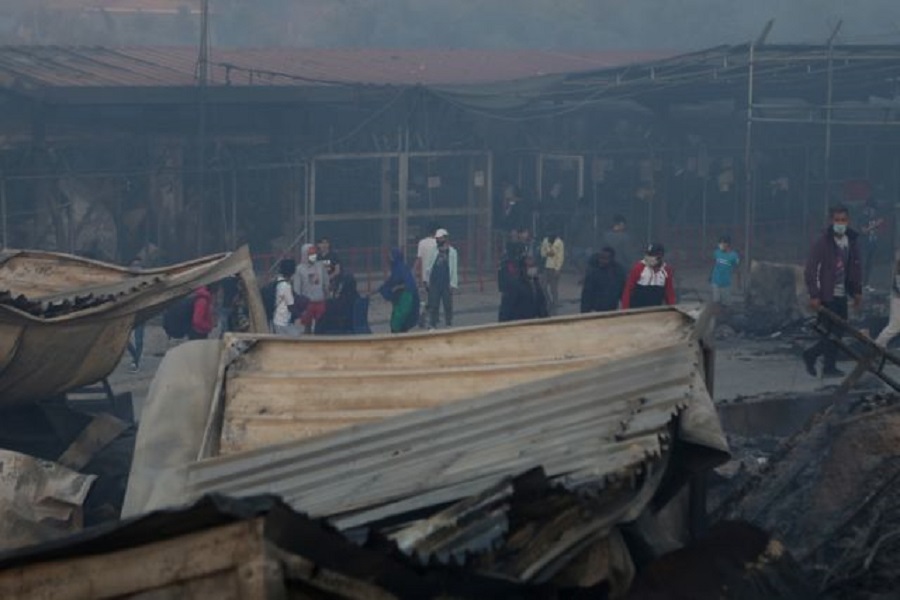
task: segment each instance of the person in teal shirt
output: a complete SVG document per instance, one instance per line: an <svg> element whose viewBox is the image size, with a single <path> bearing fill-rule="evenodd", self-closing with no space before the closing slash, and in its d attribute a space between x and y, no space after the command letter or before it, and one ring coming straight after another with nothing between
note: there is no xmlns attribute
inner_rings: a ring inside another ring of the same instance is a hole
<svg viewBox="0 0 900 600"><path fill-rule="evenodd" d="M710 279L712 290L712 299L714 303L724 306L730 302L732 281L735 269L740 263L740 259L738 253L732 249L730 237L724 234L719 240L718 246L714 252L714 264Z"/></svg>

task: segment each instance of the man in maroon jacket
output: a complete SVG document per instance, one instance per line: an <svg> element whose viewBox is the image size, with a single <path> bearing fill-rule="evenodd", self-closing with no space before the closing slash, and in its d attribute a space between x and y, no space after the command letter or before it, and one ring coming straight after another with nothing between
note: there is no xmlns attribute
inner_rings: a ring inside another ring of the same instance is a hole
<svg viewBox="0 0 900 600"><path fill-rule="evenodd" d="M849 228L850 219L848 209L842 206L836 206L830 209L831 224L812 246L805 268L805 280L810 297L810 305L816 311L825 307L845 320L848 316L848 299L852 299L855 309L860 308L862 297L862 271L857 232ZM823 377L839 377L844 375L836 366L837 345L823 338L813 346L803 352L803 359L807 372L817 377L816 364L819 354L824 357Z"/></svg>

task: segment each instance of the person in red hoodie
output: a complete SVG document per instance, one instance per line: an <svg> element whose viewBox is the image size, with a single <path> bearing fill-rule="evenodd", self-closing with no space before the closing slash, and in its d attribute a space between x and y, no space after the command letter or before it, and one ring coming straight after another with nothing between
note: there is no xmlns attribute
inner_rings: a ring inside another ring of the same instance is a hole
<svg viewBox="0 0 900 600"><path fill-rule="evenodd" d="M193 340L202 339L206 339L215 326L213 300L215 288L212 286L203 286L194 293L193 313L191 323L191 327L187 338Z"/></svg>
<svg viewBox="0 0 900 600"><path fill-rule="evenodd" d="M621 303L623 309L668 305L674 305L676 301L674 286L674 279L672 270L664 261L664 247L658 243L653 243L647 249L644 257L633 265L626 280Z"/></svg>

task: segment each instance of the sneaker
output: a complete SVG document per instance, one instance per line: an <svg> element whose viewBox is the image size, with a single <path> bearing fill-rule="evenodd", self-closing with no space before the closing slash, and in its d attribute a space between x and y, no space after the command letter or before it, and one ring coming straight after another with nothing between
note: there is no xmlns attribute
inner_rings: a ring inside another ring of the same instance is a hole
<svg viewBox="0 0 900 600"><path fill-rule="evenodd" d="M830 369L825 369L823 372L823 377L828 378L843 378L846 374L842 371L836 368L832 368Z"/></svg>
<svg viewBox="0 0 900 600"><path fill-rule="evenodd" d="M807 349L802 354L802 359L807 372L810 376L814 377L818 376L816 369L816 357L811 355Z"/></svg>

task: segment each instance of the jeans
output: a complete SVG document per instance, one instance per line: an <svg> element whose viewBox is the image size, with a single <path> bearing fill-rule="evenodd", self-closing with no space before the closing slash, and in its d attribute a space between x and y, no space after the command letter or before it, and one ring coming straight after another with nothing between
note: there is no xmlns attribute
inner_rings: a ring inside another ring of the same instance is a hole
<svg viewBox="0 0 900 600"><path fill-rule="evenodd" d="M547 303L548 312L551 316L556 314L559 301L559 283L561 271L547 268L545 272Z"/></svg>
<svg viewBox="0 0 900 600"><path fill-rule="evenodd" d="M440 305L443 304L444 312L444 319L447 327L451 327L453 314L452 297L452 288L448 285L443 285L439 286L430 286L428 290L428 302L429 326L432 328L436 327L439 319Z"/></svg>
<svg viewBox="0 0 900 600"><path fill-rule="evenodd" d="M135 326L132 332L132 336L127 345L127 350L132 358L132 362L139 367L143 351L144 339L144 324L142 323Z"/></svg>
<svg viewBox="0 0 900 600"><path fill-rule="evenodd" d="M838 346L829 340L823 338L804 352L813 360L817 359L820 354L824 357L824 371L832 371L836 369L836 359L838 350ZM821 305L846 321L848 317L848 302L847 297L837 297Z"/></svg>

